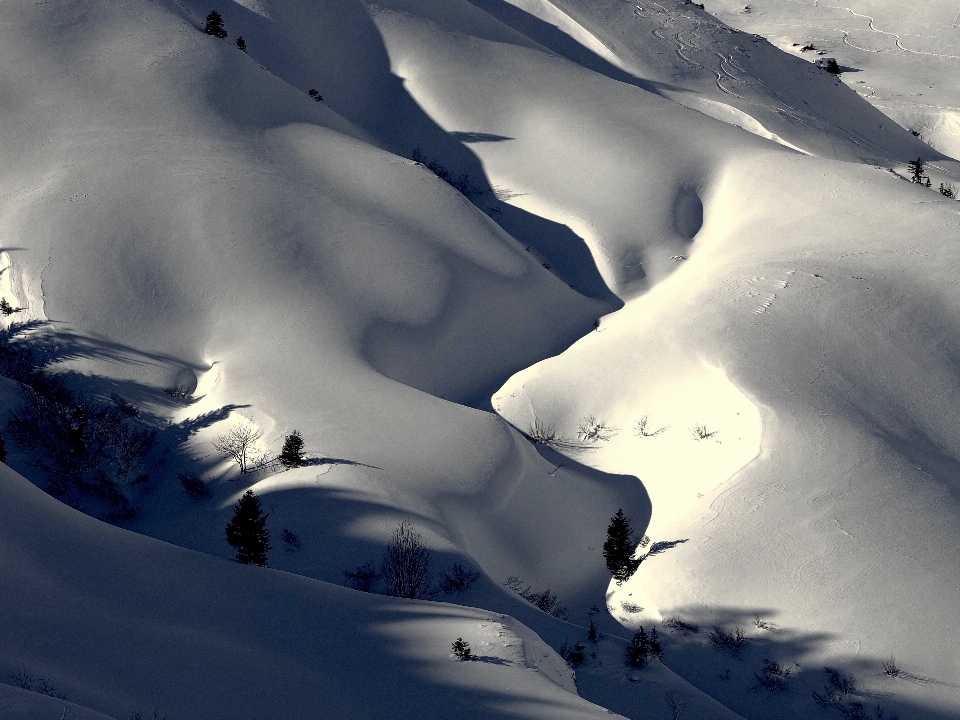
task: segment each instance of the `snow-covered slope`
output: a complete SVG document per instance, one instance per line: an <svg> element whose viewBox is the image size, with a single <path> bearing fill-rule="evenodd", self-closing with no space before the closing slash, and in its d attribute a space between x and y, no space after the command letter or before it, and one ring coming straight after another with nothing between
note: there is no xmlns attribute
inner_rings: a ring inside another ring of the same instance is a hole
<svg viewBox="0 0 960 720"><path fill-rule="evenodd" d="M208 5L192 0L74 1L0 6L0 229L3 233L0 289L25 319L47 320L69 381L103 398L117 392L162 429L159 460L126 528L181 546L176 548L86 519L6 474L7 616L12 618L0 675L25 670L51 680L80 706L118 718L157 707L172 720L188 717L316 716L319 708L344 716L585 717L604 712L580 699L553 649L583 640L591 618L606 636L578 672L584 697L630 717L671 717L665 693L700 717L808 717L826 665L861 675L862 698L909 716L950 717L960 711L957 622L956 394L956 203L901 178L909 159L933 160L946 180L957 167L830 75L762 40L728 28L692 4L567 0L507 3L490 0L249 0L222 4L226 41L201 32ZM334 587L347 569L378 562L395 526L407 518L422 532L439 568L460 562L481 572L475 587L442 598L482 609L400 601ZM247 486L264 498L276 546L282 529L296 530L303 547L270 555L276 573L231 564L222 529ZM263 448L276 454L286 432L301 430L314 461L298 471L238 475L212 448L217 435L247 417L263 434ZM610 587L601 549L609 519L619 508L661 543L628 584ZM635 673L622 669L623 637L673 616L704 626L700 634L668 633L665 664ZM510 578L563 599L570 622L548 617L502 586ZM741 663L710 646L705 633L714 623L749 631ZM785 694L749 692L766 658L795 667ZM190 500L176 478L194 471L210 482L212 500ZM539 421L572 441L547 449L524 439ZM489 662L461 665L447 656L458 634ZM10 465L44 486L26 448L11 447ZM590 415L607 428L607 441L575 440ZM4 380L0 394L7 409L19 403L19 390ZM883 676L882 660L894 653L903 673Z"/></svg>

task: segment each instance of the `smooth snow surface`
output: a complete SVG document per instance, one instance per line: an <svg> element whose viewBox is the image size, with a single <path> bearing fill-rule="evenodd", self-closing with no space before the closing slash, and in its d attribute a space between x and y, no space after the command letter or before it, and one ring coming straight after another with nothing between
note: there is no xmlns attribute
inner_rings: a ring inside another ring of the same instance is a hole
<svg viewBox="0 0 960 720"><path fill-rule="evenodd" d="M48 321L46 341L70 385L104 401L118 394L160 432L148 482L127 489L139 512L110 526L40 492L49 483L31 451L6 438L10 468L0 468L1 610L0 717L215 718L664 718L776 718L841 717L814 704L830 666L858 683L839 703L908 720L960 716L960 444L959 204L935 190L957 180L956 24L944 8L906 10L885 0L849 9L769 0L749 8L665 0L248 0L220 3L227 40L201 32L210 5L194 0L20 0L0 4L0 295L19 311L1 321ZM345 571L379 564L399 522L411 522L431 551L433 590L455 563L479 574L470 588L410 601L345 588ZM275 456L292 429L305 437L308 465L240 474L212 444L238 422L263 432L255 452ZM261 497L271 533L270 570L236 564L223 533L238 497L250 487ZM618 508L648 540L638 572L621 586L611 582L601 547ZM638 626L658 630L666 654L643 668L624 667L625 644ZM759 686L765 662L791 669L784 691ZM53 684L66 700L13 687L24 672ZM187 471L208 482L211 499L187 497L177 477ZM814 66L810 41L842 64L840 79ZM739 655L710 644L718 629L745 635ZM908 161L923 159L932 189L906 182ZM0 404L15 409L24 391L2 378ZM557 653L580 642L585 660L574 672ZM462 636L478 661L456 663L450 645ZM520 594L565 605L550 616ZM892 655L901 672L883 674ZM592 620L602 637L585 640Z"/></svg>

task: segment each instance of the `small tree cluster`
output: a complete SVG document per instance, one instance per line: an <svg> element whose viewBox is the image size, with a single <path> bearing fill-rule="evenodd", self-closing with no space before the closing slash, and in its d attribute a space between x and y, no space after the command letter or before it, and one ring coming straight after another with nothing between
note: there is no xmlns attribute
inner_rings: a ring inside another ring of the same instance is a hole
<svg viewBox="0 0 960 720"><path fill-rule="evenodd" d="M114 406L97 403L82 395L69 391L61 378L39 374L32 377L32 385L23 385L24 402L11 414L8 426L11 436L24 449L36 454L30 464L48 475L50 493L75 503L78 494L101 499L111 505L114 517L130 516L135 510L123 491L148 479L147 465L149 454L157 444L157 431L131 421L128 414Z"/></svg>
<svg viewBox="0 0 960 720"><path fill-rule="evenodd" d="M634 634L626 650L626 662L627 666L637 669L645 667L651 655L662 661L664 656L664 651L656 629L652 629L649 637L642 625Z"/></svg>
<svg viewBox="0 0 960 720"><path fill-rule="evenodd" d="M603 555L605 559L607 568L618 585L628 579L639 567L640 561L633 558L639 543L633 536L633 531L629 522L620 508L613 518L607 532L607 538L603 546Z"/></svg>
<svg viewBox="0 0 960 720"><path fill-rule="evenodd" d="M269 543L270 534L264 525L269 514L263 514L260 500L252 490L247 490L242 496L235 507L233 517L226 527L226 538L228 543L236 549L236 559L243 564L251 564L265 567L267 563L267 553L272 549Z"/></svg>
<svg viewBox="0 0 960 720"><path fill-rule="evenodd" d="M322 102L323 98L320 94L316 89L311 89L308 91L308 95L317 102Z"/></svg>

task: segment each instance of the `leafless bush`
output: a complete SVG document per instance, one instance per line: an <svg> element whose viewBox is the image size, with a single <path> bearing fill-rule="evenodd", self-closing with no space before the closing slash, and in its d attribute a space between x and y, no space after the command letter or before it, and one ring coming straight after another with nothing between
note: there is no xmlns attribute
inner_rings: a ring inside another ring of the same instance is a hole
<svg viewBox="0 0 960 720"><path fill-rule="evenodd" d="M176 385L165 388L163 392L169 396L176 399L187 399L191 397L191 390L185 386L180 385Z"/></svg>
<svg viewBox="0 0 960 720"><path fill-rule="evenodd" d="M663 433L670 428L668 426L663 426L656 430L652 430L649 425L648 415L644 414L636 424L636 434L643 437L654 437Z"/></svg>
<svg viewBox="0 0 960 720"><path fill-rule="evenodd" d="M673 617L663 622L663 625L670 630L684 635L695 634L699 633L699 626L684 622L678 617Z"/></svg>
<svg viewBox="0 0 960 720"><path fill-rule="evenodd" d="M352 571L346 570L343 573L346 579L345 584L352 586L353 589L370 593L373 581L380 574L373 568L372 563L368 562Z"/></svg>
<svg viewBox="0 0 960 720"><path fill-rule="evenodd" d="M480 572L472 570L466 570L461 564L454 564L450 571L443 572L439 581L440 592L444 593L457 592L465 589L480 577Z"/></svg>
<svg viewBox="0 0 960 720"><path fill-rule="evenodd" d="M741 628L737 627L732 633L726 631L719 626L715 626L713 630L709 633L709 639L712 646L727 650L727 651L734 655L738 655L746 641Z"/></svg>
<svg viewBox="0 0 960 720"><path fill-rule="evenodd" d="M429 581L429 566L430 554L425 545L422 537L406 519L400 523L394 531L392 542L388 546L382 566L382 572L386 581L386 590L388 595L409 598L422 598L427 594Z"/></svg>
<svg viewBox="0 0 960 720"><path fill-rule="evenodd" d="M50 683L43 677L35 679L25 671L23 667L18 667L15 673L10 673L10 678L16 686L22 689L38 693L62 700L66 700L66 695L60 692Z"/></svg>
<svg viewBox="0 0 960 720"><path fill-rule="evenodd" d="M544 612L556 618L566 620L568 616L566 606L559 601L557 593L552 592L549 588L539 593L532 591L532 587L528 585L525 589L521 589L523 585L523 581L518 576L512 576L507 579L506 586L513 590Z"/></svg>
<svg viewBox="0 0 960 720"><path fill-rule="evenodd" d="M777 662L764 659L763 667L760 673L755 673L758 684L754 689L764 689L772 693L786 689L787 685L787 680L791 674L791 668L786 667L781 665Z"/></svg>
<svg viewBox="0 0 960 720"><path fill-rule="evenodd" d="M603 420L599 420L593 415L589 415L582 418L579 424L577 436L579 440L587 442L597 442L608 441L618 433L619 429L614 426L609 425Z"/></svg>
<svg viewBox="0 0 960 720"><path fill-rule="evenodd" d="M896 677L901 672L897 665L894 656L890 655L888 659L883 663L883 669L885 674L892 677Z"/></svg>
<svg viewBox="0 0 960 720"><path fill-rule="evenodd" d="M251 457L256 452L255 447L256 443L264 432L254 427L251 422L247 421L218 436L217 440L213 444L214 449L239 465L241 474L245 474L248 470Z"/></svg>
<svg viewBox="0 0 960 720"><path fill-rule="evenodd" d="M549 445L559 438L554 426L547 423L540 419L535 417L527 435L536 444L545 444Z"/></svg>
<svg viewBox="0 0 960 720"><path fill-rule="evenodd" d="M193 473L179 473L177 476L183 488L191 497L198 498L208 498L212 496L208 487L200 477Z"/></svg>
<svg viewBox="0 0 960 720"><path fill-rule="evenodd" d="M289 529L285 528L281 533L280 538L287 546L286 550L290 552L302 549L301 548L300 540L297 535Z"/></svg>
<svg viewBox="0 0 960 720"><path fill-rule="evenodd" d="M672 720L680 720L687 705L687 703L683 695L679 693L670 691L666 696L667 704L671 712Z"/></svg>
<svg viewBox="0 0 960 720"><path fill-rule="evenodd" d="M695 424L690 430L695 440L703 440L714 436L719 432L709 430L705 425Z"/></svg>

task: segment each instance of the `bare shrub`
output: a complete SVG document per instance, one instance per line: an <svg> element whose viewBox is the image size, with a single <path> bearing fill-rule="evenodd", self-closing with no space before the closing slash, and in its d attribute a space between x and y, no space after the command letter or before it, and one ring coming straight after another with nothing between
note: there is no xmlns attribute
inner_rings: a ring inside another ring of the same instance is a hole
<svg viewBox="0 0 960 720"><path fill-rule="evenodd" d="M512 576L507 578L506 586L513 590L544 612L556 618L566 620L568 616L567 607L559 601L557 593L552 592L549 588L539 593L532 591L532 587L528 585L525 589L521 589L524 582L517 576Z"/></svg>
<svg viewBox="0 0 960 720"><path fill-rule="evenodd" d="M211 493L208 487L200 477L193 473L179 473L177 476L183 488L191 497L198 498L207 498L212 497Z"/></svg>
<svg viewBox="0 0 960 720"><path fill-rule="evenodd" d="M667 705L671 712L671 716L672 720L680 720L687 706L686 698L680 693L670 691L666 696Z"/></svg>
<svg viewBox="0 0 960 720"><path fill-rule="evenodd" d="M216 451L222 454L227 458L232 460L239 466L241 474L245 474L249 468L251 457L255 452L256 443L264 432L254 427L252 422L248 421L234 427L225 433L218 436L213 446Z"/></svg>
<svg viewBox="0 0 960 720"><path fill-rule="evenodd" d="M579 424L577 435L579 440L587 442L598 442L607 441L613 438L620 430L614 426L608 425L605 420L599 420L593 415L589 415L582 418Z"/></svg>
<svg viewBox="0 0 960 720"><path fill-rule="evenodd" d="M373 567L371 562L370 561L352 571L346 570L343 573L346 579L345 584L351 586L353 589L364 592L371 592L372 582L380 575Z"/></svg>
<svg viewBox="0 0 960 720"><path fill-rule="evenodd" d="M764 689L772 693L779 691L785 690L787 686L787 680L791 674L791 668L786 667L781 665L777 662L765 659L763 668L760 673L754 673L759 685L752 689Z"/></svg>
<svg viewBox="0 0 960 720"><path fill-rule="evenodd" d="M668 426L663 426L653 431L649 425L648 415L644 414L636 424L636 435L644 437L655 437L663 433L670 428Z"/></svg>
<svg viewBox="0 0 960 720"><path fill-rule="evenodd" d="M472 570L466 570L461 564L454 564L450 570L443 572L439 581L440 593L444 593L457 592L465 589L480 577L480 572Z"/></svg>
<svg viewBox="0 0 960 720"><path fill-rule="evenodd" d="M290 552L302 549L301 548L301 544L297 535L289 529L285 528L281 533L280 538L287 546L286 550Z"/></svg>
<svg viewBox="0 0 960 720"><path fill-rule="evenodd" d="M557 440L559 436L554 426L547 423L539 418L535 417L527 435L535 444L550 444Z"/></svg>
<svg viewBox="0 0 960 720"><path fill-rule="evenodd" d="M679 617L675 617L667 619L663 622L663 626L674 632L680 633L684 635L695 634L699 633L699 626L682 621Z"/></svg>
<svg viewBox="0 0 960 720"><path fill-rule="evenodd" d="M705 425L697 424L690 428L690 430L695 440L703 440L715 436L719 432L710 430Z"/></svg>
<svg viewBox="0 0 960 720"><path fill-rule="evenodd" d="M429 581L429 568L430 554L425 545L421 536L408 521L404 520L395 528L392 542L388 545L381 569L386 582L386 591L388 595L409 598L422 598L427 594Z"/></svg>
<svg viewBox="0 0 960 720"><path fill-rule="evenodd" d="M709 633L709 639L712 646L726 650L734 655L738 655L746 641L741 628L736 627L733 632L727 632L719 626L715 626L713 630Z"/></svg>
<svg viewBox="0 0 960 720"><path fill-rule="evenodd" d="M888 659L883 662L883 670L885 674L891 677L895 677L899 675L900 671L896 663L894 655L890 655Z"/></svg>
<svg viewBox="0 0 960 720"><path fill-rule="evenodd" d="M57 690L52 684L42 677L34 679L24 668L18 667L15 673L10 673L10 678L16 686L22 689L34 692L58 699L62 700L66 700L66 695Z"/></svg>

